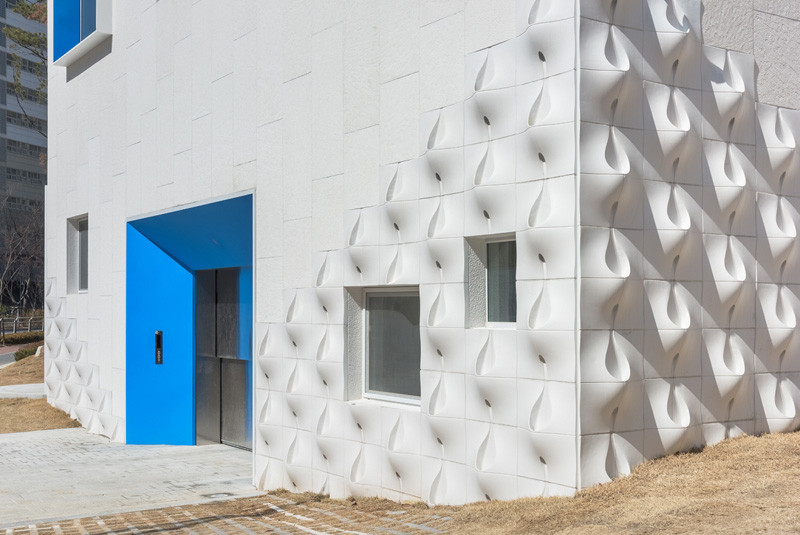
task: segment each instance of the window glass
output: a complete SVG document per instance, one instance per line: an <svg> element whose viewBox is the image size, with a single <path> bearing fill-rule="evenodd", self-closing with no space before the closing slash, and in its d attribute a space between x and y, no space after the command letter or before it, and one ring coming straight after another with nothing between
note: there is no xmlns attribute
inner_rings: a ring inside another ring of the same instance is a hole
<svg viewBox="0 0 800 535"><path fill-rule="evenodd" d="M516 241L507 241L487 243L487 322L516 322Z"/></svg>
<svg viewBox="0 0 800 535"><path fill-rule="evenodd" d="M80 39L83 40L96 30L96 0L81 0L80 30Z"/></svg>
<svg viewBox="0 0 800 535"><path fill-rule="evenodd" d="M420 342L419 319L420 302L418 294L376 294L367 296L367 354L366 391L414 397L420 397Z"/></svg>
<svg viewBox="0 0 800 535"><path fill-rule="evenodd" d="M78 227L79 267L79 281L78 290L88 290L88 219L84 219L78 222Z"/></svg>

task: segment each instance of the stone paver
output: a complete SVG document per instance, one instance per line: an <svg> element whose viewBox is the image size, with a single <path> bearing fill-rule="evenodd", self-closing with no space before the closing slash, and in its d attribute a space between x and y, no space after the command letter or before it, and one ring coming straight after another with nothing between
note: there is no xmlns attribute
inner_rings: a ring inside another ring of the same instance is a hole
<svg viewBox="0 0 800 535"><path fill-rule="evenodd" d="M275 533L284 535L307 534L317 535L332 534L386 534L401 535L446 533L450 518L423 508L398 506L374 510L363 510L347 503L327 500L319 502L300 496L267 494L255 498L190 506L184 506L92 517L47 523L33 524L7 529L4 535L133 534L150 534L162 532L202 535Z"/></svg>
<svg viewBox="0 0 800 535"><path fill-rule="evenodd" d="M144 446L117 444L79 428L0 435L0 528L35 524L57 519L84 517L167 506L207 502L229 497L252 496L258 494L251 482L251 453L222 445L202 446Z"/></svg>
<svg viewBox="0 0 800 535"><path fill-rule="evenodd" d="M12 385L0 386L0 399L5 398L43 398L46 396L44 383L37 383L35 384Z"/></svg>

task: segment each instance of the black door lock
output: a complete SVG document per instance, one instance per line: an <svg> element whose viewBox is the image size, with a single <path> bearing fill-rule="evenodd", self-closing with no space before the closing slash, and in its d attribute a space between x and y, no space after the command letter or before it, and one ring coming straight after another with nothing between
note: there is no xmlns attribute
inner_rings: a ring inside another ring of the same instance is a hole
<svg viewBox="0 0 800 535"><path fill-rule="evenodd" d="M162 331L155 331L155 364L159 365L163 364L163 335Z"/></svg>

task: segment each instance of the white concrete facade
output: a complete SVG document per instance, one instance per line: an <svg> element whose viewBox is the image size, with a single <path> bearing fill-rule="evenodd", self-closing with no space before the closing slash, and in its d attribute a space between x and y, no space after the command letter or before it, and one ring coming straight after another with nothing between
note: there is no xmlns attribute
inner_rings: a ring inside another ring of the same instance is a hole
<svg viewBox="0 0 800 535"><path fill-rule="evenodd" d="M797 428L800 397L800 357L794 332L800 308L800 267L796 239L800 216L800 113L800 98L784 68L800 53L800 12L780 1L732 2L744 31L732 34L718 17L723 1L670 0L253 1L161 1L113 2L113 37L67 69L50 65L49 174L47 209L46 382L50 401L75 415L91 430L125 441L125 226L131 218L251 191L255 199L254 482L258 487L451 503L569 493L626 473L642 460L741 434ZM421 393L419 406L361 399L360 289L414 286L420 293ZM479 243L496 236L513 236L518 246L516 327L475 325L467 238ZM87 213L91 240L88 293L67 293L67 220Z"/></svg>

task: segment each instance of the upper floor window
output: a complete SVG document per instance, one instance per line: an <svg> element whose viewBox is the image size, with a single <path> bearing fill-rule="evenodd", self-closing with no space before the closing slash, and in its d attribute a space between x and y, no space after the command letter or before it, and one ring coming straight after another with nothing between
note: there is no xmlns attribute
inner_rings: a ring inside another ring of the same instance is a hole
<svg viewBox="0 0 800 535"><path fill-rule="evenodd" d="M53 0L53 60L55 64L67 66L82 56L91 48L111 35L111 0Z"/></svg>

